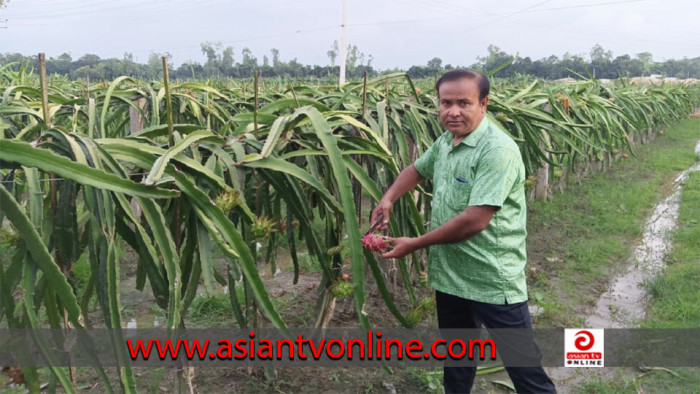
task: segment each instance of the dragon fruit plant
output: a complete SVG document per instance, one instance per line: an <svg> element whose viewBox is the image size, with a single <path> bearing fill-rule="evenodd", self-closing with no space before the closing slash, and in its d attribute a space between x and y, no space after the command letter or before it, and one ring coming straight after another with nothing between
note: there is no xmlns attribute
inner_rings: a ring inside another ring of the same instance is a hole
<svg viewBox="0 0 700 394"><path fill-rule="evenodd" d="M374 252L381 252L391 248L393 245L393 243L389 241L387 237L379 233L374 233L370 232L363 237L362 240L363 247L368 250Z"/></svg>

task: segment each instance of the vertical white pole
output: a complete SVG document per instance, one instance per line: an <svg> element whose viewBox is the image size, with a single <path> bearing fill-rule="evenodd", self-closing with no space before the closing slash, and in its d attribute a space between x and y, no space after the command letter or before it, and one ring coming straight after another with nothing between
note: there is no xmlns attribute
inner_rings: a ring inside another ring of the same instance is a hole
<svg viewBox="0 0 700 394"><path fill-rule="evenodd" d="M347 36L346 32L347 20L347 0L343 0L342 9L342 23L341 27L342 31L341 36L341 47L340 66L339 85L342 87L345 83L346 66L347 52Z"/></svg>

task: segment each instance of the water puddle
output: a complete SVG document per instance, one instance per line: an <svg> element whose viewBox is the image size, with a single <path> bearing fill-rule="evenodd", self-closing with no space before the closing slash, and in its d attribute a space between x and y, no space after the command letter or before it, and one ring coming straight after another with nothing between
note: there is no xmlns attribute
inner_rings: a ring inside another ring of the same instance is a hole
<svg viewBox="0 0 700 394"><path fill-rule="evenodd" d="M643 238L634 251L634 264L621 276L615 279L612 286L600 297L595 311L588 319L587 326L593 328L622 328L635 326L638 321L644 318L645 312L645 305L644 298L646 293L642 286L645 281L651 278L662 270L664 266L664 260L672 246L671 237L677 221L681 196L681 189L690 172L700 171L700 163L696 163L690 168L679 175L674 182L675 186L672 194L656 206L653 213L645 225ZM700 141L695 146L695 153L700 154Z"/></svg>
<svg viewBox="0 0 700 394"><path fill-rule="evenodd" d="M675 178L673 192L656 206L652 214L645 224L643 238L634 250L633 264L623 275L613 280L613 284L600 298L594 312L587 320L587 328L624 328L635 327L645 315L645 299L646 293L641 284L650 279L664 268L664 260L672 246L672 231L676 228L682 188L690 172L700 171L700 162L695 164ZM578 384L594 375L606 379L611 379L614 369L602 368L597 371L588 370L583 368L546 368L549 375L555 382L559 391L563 393L574 392ZM700 155L700 140L695 147L695 152Z"/></svg>

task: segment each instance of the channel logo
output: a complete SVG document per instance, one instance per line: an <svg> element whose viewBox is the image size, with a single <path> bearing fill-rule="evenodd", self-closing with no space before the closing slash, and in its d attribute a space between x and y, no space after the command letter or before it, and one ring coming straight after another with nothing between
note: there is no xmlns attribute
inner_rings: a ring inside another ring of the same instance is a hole
<svg viewBox="0 0 700 394"><path fill-rule="evenodd" d="M565 367L604 367L604 329L565 329Z"/></svg>

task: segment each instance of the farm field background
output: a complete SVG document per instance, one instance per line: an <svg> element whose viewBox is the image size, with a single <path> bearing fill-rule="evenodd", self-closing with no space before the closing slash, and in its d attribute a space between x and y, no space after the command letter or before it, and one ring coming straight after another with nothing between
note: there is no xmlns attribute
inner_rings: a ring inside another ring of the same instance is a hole
<svg viewBox="0 0 700 394"><path fill-rule="evenodd" d="M124 327L147 311L165 328L206 327L222 323L242 327L433 326L431 292L423 286L425 257L420 252L400 261L383 261L361 248L360 236L367 230L368 214L383 189L440 134L431 79L414 81L399 73L337 87L284 83L280 80L169 81L141 81L126 77L88 83L57 77L42 80L22 67L18 72L6 66L1 71L0 138L0 216L2 220L0 325L4 328ZM519 142L528 173L527 187L532 199L530 262L531 299L545 309L538 324L555 327L582 324L581 315L624 260L647 211L673 172L687 168L695 158L692 147L698 138L698 120L683 121L681 131L664 133L700 106L700 87L688 84L634 84L627 80L604 83L591 78L560 84L520 77L494 81L488 115ZM398 201L391 224L392 235L419 235L430 217L431 185ZM125 366L116 374L99 370L78 372L98 383L100 390L135 391L158 380L151 371L146 382ZM21 369L30 390L47 381L71 392L74 372L58 367L47 370ZM659 132L669 158L648 151L654 166L638 162ZM614 222L596 200L612 198L626 198L615 209L622 218ZM138 290L148 295L138 311L124 305ZM586 192L591 205L556 195L553 202L544 202L566 188L563 196ZM429 384L432 375L414 371L403 377ZM344 381L342 374L327 370L328 380ZM283 377L264 387L284 387ZM594 291L581 299L578 286ZM245 383L265 385L265 377ZM581 227L589 220L601 228Z"/></svg>

